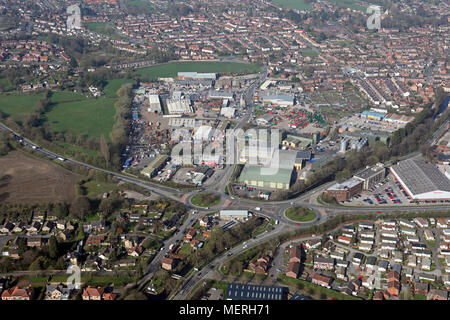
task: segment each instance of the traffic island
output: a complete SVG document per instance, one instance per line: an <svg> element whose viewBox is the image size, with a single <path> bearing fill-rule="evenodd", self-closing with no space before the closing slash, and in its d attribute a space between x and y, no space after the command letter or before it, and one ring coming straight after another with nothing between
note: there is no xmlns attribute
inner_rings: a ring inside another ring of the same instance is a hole
<svg viewBox="0 0 450 320"><path fill-rule="evenodd" d="M221 197L219 195L212 193L200 193L193 196L190 201L194 206L202 207L204 208L209 207L207 208L213 207L219 205L221 201Z"/></svg>
<svg viewBox="0 0 450 320"><path fill-rule="evenodd" d="M305 223L314 221L317 217L317 214L312 209L296 206L298 207L294 207L288 208L285 212L285 214L286 218L292 221L297 222Z"/></svg>

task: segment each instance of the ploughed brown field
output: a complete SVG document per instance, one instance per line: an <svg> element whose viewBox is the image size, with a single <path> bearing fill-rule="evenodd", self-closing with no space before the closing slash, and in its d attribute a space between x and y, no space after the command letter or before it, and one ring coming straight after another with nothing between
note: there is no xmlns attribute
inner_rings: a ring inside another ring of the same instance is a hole
<svg viewBox="0 0 450 320"><path fill-rule="evenodd" d="M75 185L79 177L71 172L49 161L34 158L19 151L14 151L5 156L0 157L0 202L15 203L35 203L58 202L65 201L70 202L75 196Z"/></svg>

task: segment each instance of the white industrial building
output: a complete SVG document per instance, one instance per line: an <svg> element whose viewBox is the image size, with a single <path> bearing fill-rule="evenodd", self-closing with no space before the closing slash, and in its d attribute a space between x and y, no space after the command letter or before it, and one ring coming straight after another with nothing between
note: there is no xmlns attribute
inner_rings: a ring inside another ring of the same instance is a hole
<svg viewBox="0 0 450 320"><path fill-rule="evenodd" d="M426 162L420 159L410 159L402 161L391 167L390 171L394 177L401 185L413 200L424 201L441 201L450 200L450 180L433 165Z"/></svg>
<svg viewBox="0 0 450 320"><path fill-rule="evenodd" d="M169 114L180 114L193 113L193 109L190 104L190 100L186 99L168 99L166 101Z"/></svg>
<svg viewBox="0 0 450 320"><path fill-rule="evenodd" d="M161 113L162 113L161 103L158 94L150 94L148 95L149 101L149 105L148 112Z"/></svg>

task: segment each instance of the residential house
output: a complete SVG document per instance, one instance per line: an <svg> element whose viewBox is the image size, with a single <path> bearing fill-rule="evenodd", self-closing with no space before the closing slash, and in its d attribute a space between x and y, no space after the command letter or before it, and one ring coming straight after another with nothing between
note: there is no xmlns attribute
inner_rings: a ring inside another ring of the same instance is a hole
<svg viewBox="0 0 450 320"><path fill-rule="evenodd" d="M14 229L13 228L12 232L17 233L21 233L25 230L26 226L27 225L23 222L18 222L20 223L15 224Z"/></svg>
<svg viewBox="0 0 450 320"><path fill-rule="evenodd" d="M89 236L86 242L86 245L101 245L104 240L104 236L102 235L89 235Z"/></svg>
<svg viewBox="0 0 450 320"><path fill-rule="evenodd" d="M414 293L417 295L424 295L426 296L428 294L430 287L429 283L425 282L421 283L416 283L414 287Z"/></svg>
<svg viewBox="0 0 450 320"><path fill-rule="evenodd" d="M33 294L34 292L33 287L29 286L25 288L17 286L14 287L3 291L1 296L2 300L30 300L33 298Z"/></svg>
<svg viewBox="0 0 450 320"><path fill-rule="evenodd" d="M379 265L379 266L378 270L382 272L386 272L389 266L389 262L385 260L380 260Z"/></svg>
<svg viewBox="0 0 450 320"><path fill-rule="evenodd" d="M448 291L444 290L431 289L427 296L427 300L448 300Z"/></svg>
<svg viewBox="0 0 450 320"><path fill-rule="evenodd" d="M314 257L314 269L327 270L333 270L334 266L334 261L336 261L332 258L316 257Z"/></svg>
<svg viewBox="0 0 450 320"><path fill-rule="evenodd" d="M33 222L27 229L27 231L30 233L36 233L40 230L41 226L41 223L37 221Z"/></svg>
<svg viewBox="0 0 450 320"><path fill-rule="evenodd" d="M100 286L96 287L93 287L89 286L85 288L82 294L82 299L85 300L102 300L103 295L105 291L105 288Z"/></svg>
<svg viewBox="0 0 450 320"><path fill-rule="evenodd" d="M174 267L175 262L174 259L170 258L168 258L164 257L162 260L162 268L169 271L173 269Z"/></svg>
<svg viewBox="0 0 450 320"><path fill-rule="evenodd" d="M289 263L294 262L300 263L301 261L301 255L302 257L301 248L298 246L293 246L290 250L290 256Z"/></svg>
<svg viewBox="0 0 450 320"><path fill-rule="evenodd" d="M300 263L295 261L291 262L289 262L286 273L286 277L297 278L299 273L300 267Z"/></svg>
<svg viewBox="0 0 450 320"><path fill-rule="evenodd" d="M42 229L43 232L51 232L51 231L54 227L54 223L51 221L46 221L43 226Z"/></svg>
<svg viewBox="0 0 450 320"><path fill-rule="evenodd" d="M313 275L311 283L316 284L327 288L331 288L330 287L332 281L332 278L316 273Z"/></svg>
<svg viewBox="0 0 450 320"><path fill-rule="evenodd" d="M10 222L6 222L0 229L0 233L4 233L7 234L11 232L14 228L14 224Z"/></svg>
<svg viewBox="0 0 450 320"><path fill-rule="evenodd" d="M31 236L27 237L27 246L30 247L41 247L43 244L43 238L40 236Z"/></svg>
<svg viewBox="0 0 450 320"><path fill-rule="evenodd" d="M64 284L60 284L58 285L47 285L44 299L47 300L69 300L71 292L71 290L63 285Z"/></svg>

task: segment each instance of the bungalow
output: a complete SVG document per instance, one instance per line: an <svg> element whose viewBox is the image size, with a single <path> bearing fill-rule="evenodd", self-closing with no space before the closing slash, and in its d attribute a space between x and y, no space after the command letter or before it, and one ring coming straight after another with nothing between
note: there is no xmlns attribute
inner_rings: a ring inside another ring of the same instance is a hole
<svg viewBox="0 0 450 320"><path fill-rule="evenodd" d="M398 240L396 239L398 238L388 237L383 236L381 240L382 243L385 243L396 244Z"/></svg>
<svg viewBox="0 0 450 320"><path fill-rule="evenodd" d="M408 235L406 238L408 242L409 241L411 243L419 242L420 241L419 237L415 236L416 235L412 236Z"/></svg>
<svg viewBox="0 0 450 320"><path fill-rule="evenodd" d="M447 274L443 275L442 276L442 282L445 284L443 285L450 286L450 276Z"/></svg>
<svg viewBox="0 0 450 320"><path fill-rule="evenodd" d="M313 275L311 283L318 285L328 288L330 288L330 285L332 281L332 278L316 273Z"/></svg>
<svg viewBox="0 0 450 320"><path fill-rule="evenodd" d="M424 230L424 235L426 240L429 241L434 241L435 239L433 232L429 229L425 229L427 230Z"/></svg>
<svg viewBox="0 0 450 320"><path fill-rule="evenodd" d="M343 267L337 267L335 273L337 278L342 280L346 281L348 280L347 273L347 268Z"/></svg>
<svg viewBox="0 0 450 320"><path fill-rule="evenodd" d="M400 226L408 228L415 228L415 224L413 222L406 220L400 220L399 222Z"/></svg>
<svg viewBox="0 0 450 320"><path fill-rule="evenodd" d="M413 278L414 274L414 269L410 268L406 268L405 271L405 277L408 278Z"/></svg>
<svg viewBox="0 0 450 320"><path fill-rule="evenodd" d="M64 230L66 227L66 222L61 220L60 220L58 221L57 221L56 225L57 229L62 230Z"/></svg>
<svg viewBox="0 0 450 320"><path fill-rule="evenodd" d="M360 243L358 247L359 249L359 250L368 252L372 250L372 245L370 244L364 243Z"/></svg>
<svg viewBox="0 0 450 320"><path fill-rule="evenodd" d="M365 257L362 253L358 252L357 251L354 255L352 260L354 265L360 265L363 261Z"/></svg>
<svg viewBox="0 0 450 320"><path fill-rule="evenodd" d="M368 256L366 260L366 266L367 268L374 269L376 265L377 259L375 256Z"/></svg>
<svg viewBox="0 0 450 320"><path fill-rule="evenodd" d="M349 264L349 262L344 260L336 260L336 267L343 267L347 268Z"/></svg>
<svg viewBox="0 0 450 320"><path fill-rule="evenodd" d="M342 236L338 236L338 242L345 243L343 244L349 245L351 243L352 239L352 238Z"/></svg>
<svg viewBox="0 0 450 320"><path fill-rule="evenodd" d="M371 239L375 238L375 232L371 231L364 231L360 232L360 234L361 239L362 238L367 238L365 239L369 238Z"/></svg>
<svg viewBox="0 0 450 320"><path fill-rule="evenodd" d="M382 243L380 248L383 249L387 250L391 250L392 251L396 249L396 245L391 243Z"/></svg>
<svg viewBox="0 0 450 320"><path fill-rule="evenodd" d="M46 221L43 226L42 229L43 232L50 232L54 227L54 223L51 221Z"/></svg>
<svg viewBox="0 0 450 320"><path fill-rule="evenodd" d="M429 227L429 224L427 220L423 218L415 218L413 221L421 228L425 228Z"/></svg>
<svg viewBox="0 0 450 320"><path fill-rule="evenodd" d="M373 245L374 243L374 239L372 238L361 238L360 241L363 244L368 244Z"/></svg>
<svg viewBox="0 0 450 320"><path fill-rule="evenodd" d="M416 283L414 287L414 293L417 295L427 295L429 291L430 287L429 283L425 282L423 283Z"/></svg>
<svg viewBox="0 0 450 320"><path fill-rule="evenodd" d="M31 237L27 237L27 246L30 247L41 247L43 243L43 241L42 237L38 236L29 236Z"/></svg>
<svg viewBox="0 0 450 320"><path fill-rule="evenodd" d="M314 249L318 248L321 244L321 239L312 239L310 240L305 243L305 247L308 249Z"/></svg>
<svg viewBox="0 0 450 320"><path fill-rule="evenodd" d="M413 236L416 235L416 230L411 228L402 228L400 231L401 233L405 235L409 235Z"/></svg>
<svg viewBox="0 0 450 320"><path fill-rule="evenodd" d="M358 229L361 230L372 230L374 229L374 225L373 223L365 222L360 222L358 226Z"/></svg>
<svg viewBox="0 0 450 320"><path fill-rule="evenodd" d="M434 282L436 280L436 276L432 274L420 273L419 276L419 280L423 280L430 281Z"/></svg>
<svg viewBox="0 0 450 320"><path fill-rule="evenodd" d="M436 226L439 228L448 228L448 224L449 218L437 218L436 221Z"/></svg>
<svg viewBox="0 0 450 320"><path fill-rule="evenodd" d="M398 263L402 263L403 261L403 256L401 252L399 251L394 251L393 258L394 256L394 262Z"/></svg>
<svg viewBox="0 0 450 320"><path fill-rule="evenodd" d="M411 256L408 256L408 267L416 267L417 265L417 257L413 255L409 255Z"/></svg>
<svg viewBox="0 0 450 320"><path fill-rule="evenodd" d="M430 258L428 257L424 257L423 259L422 257L421 267L422 265L422 270L430 271L431 269L431 265L432 263Z"/></svg>
<svg viewBox="0 0 450 320"><path fill-rule="evenodd" d="M15 233L20 233L24 231L26 227L26 224L24 222L20 222L15 225L13 230L11 231Z"/></svg>
<svg viewBox="0 0 450 320"><path fill-rule="evenodd" d="M379 253L380 258L388 259L390 255L390 251L386 250L380 250Z"/></svg>
<svg viewBox="0 0 450 320"><path fill-rule="evenodd" d="M380 260L379 265L379 266L378 270L384 272L386 272L389 266L389 262L385 260Z"/></svg>
<svg viewBox="0 0 450 320"><path fill-rule="evenodd" d="M36 233L40 230L41 226L41 223L37 221L36 221L32 223L27 229L28 232L32 233Z"/></svg>
<svg viewBox="0 0 450 320"><path fill-rule="evenodd" d="M6 222L0 229L0 233L8 233L12 232L12 231L14 228L14 224L10 222Z"/></svg>
<svg viewBox="0 0 450 320"><path fill-rule="evenodd" d="M392 231L388 230L387 232L386 230L381 232L381 235L385 237L398 238L398 233L396 231Z"/></svg>
<svg viewBox="0 0 450 320"><path fill-rule="evenodd" d="M334 251L336 252L334 252L330 254L330 258L332 258L338 260L344 260L345 258L345 253Z"/></svg>
<svg viewBox="0 0 450 320"><path fill-rule="evenodd" d="M427 299L430 300L448 300L448 291L444 290L442 290L432 289L427 296Z"/></svg>

